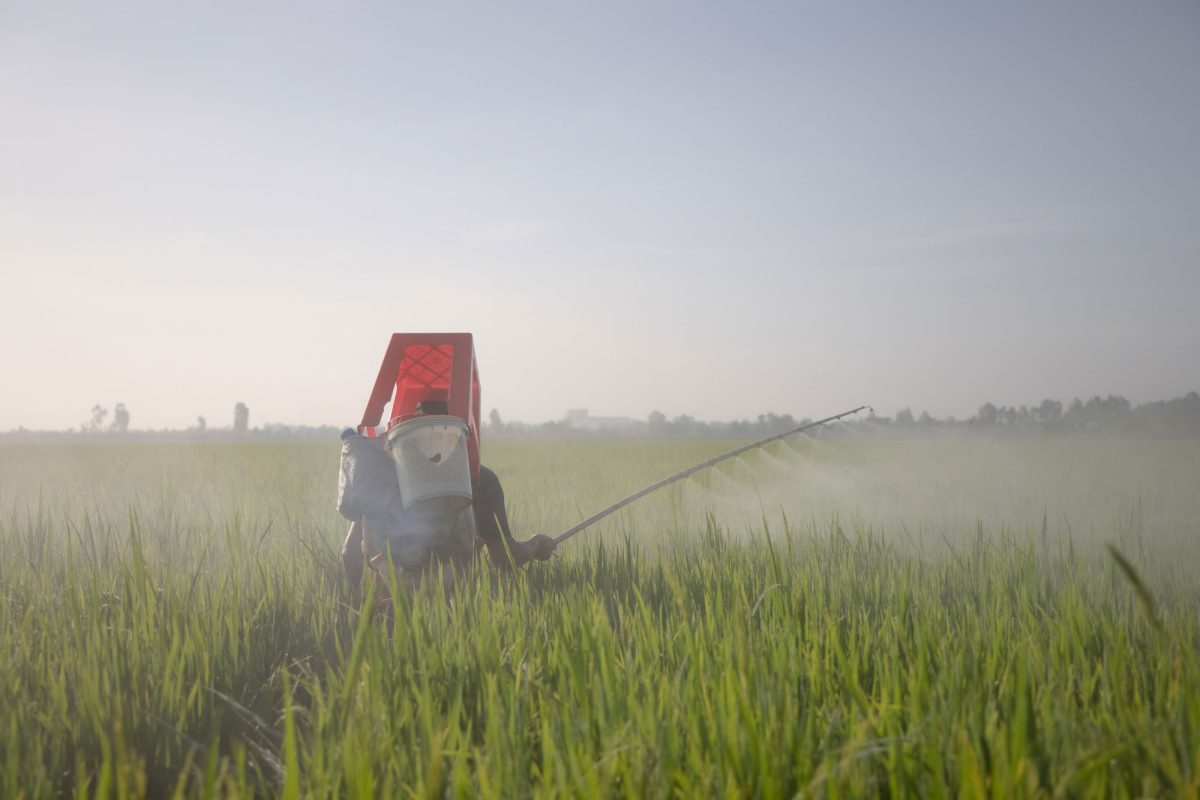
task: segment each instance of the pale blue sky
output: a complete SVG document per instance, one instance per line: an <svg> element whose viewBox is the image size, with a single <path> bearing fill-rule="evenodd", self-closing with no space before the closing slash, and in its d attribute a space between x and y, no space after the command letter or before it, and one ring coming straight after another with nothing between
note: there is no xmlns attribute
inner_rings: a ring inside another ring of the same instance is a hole
<svg viewBox="0 0 1200 800"><path fill-rule="evenodd" d="M650 410L724 420L772 410L816 417L867 401L888 415L903 406L966 417L984 400L1009 405L1116 392L1140 403L1200 388L1200 5L1194 2L695 4L546 3L534 4L59 3L0 1L0 428L77 426L93 404L127 403L135 426L229 425L235 401L249 404L253 422L355 423L392 330L472 330L477 337L486 406L514 419L547 420L574 406L644 418Z"/></svg>

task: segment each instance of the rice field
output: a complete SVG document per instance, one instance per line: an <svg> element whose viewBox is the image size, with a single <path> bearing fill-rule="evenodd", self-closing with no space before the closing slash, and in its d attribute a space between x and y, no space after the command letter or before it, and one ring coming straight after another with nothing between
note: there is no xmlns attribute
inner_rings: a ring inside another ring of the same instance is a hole
<svg viewBox="0 0 1200 800"><path fill-rule="evenodd" d="M433 589L399 601L395 634L351 604L337 553L347 525L334 510L338 444L0 446L0 797L278 796L283 797L1187 797L1200 790L1200 442L1132 439L894 440L846 437L774 445L647 498L573 540L552 560L500 578L479 569L449 604ZM485 441L484 461L501 475L517 536L555 532L656 478L729 448L731 441Z"/></svg>

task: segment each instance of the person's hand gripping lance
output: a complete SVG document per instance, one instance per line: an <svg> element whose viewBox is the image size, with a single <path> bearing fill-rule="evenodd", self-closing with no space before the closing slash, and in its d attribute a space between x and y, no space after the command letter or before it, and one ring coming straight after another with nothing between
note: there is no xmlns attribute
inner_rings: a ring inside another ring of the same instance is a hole
<svg viewBox="0 0 1200 800"><path fill-rule="evenodd" d="M550 537L543 534L537 534L527 540L523 541L510 540L509 547L515 566L522 566L535 560L542 561L547 561L555 554L556 542ZM491 560L495 563L504 563L493 556Z"/></svg>

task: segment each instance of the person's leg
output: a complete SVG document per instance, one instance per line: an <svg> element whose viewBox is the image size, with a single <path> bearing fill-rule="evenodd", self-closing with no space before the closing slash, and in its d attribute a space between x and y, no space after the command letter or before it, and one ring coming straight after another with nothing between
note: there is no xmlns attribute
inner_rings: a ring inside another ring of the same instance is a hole
<svg viewBox="0 0 1200 800"><path fill-rule="evenodd" d="M362 578L366 561L365 544L362 529L363 525L361 519L352 523L345 539L341 552L341 556L350 591L350 602L355 608L362 604Z"/></svg>
<svg viewBox="0 0 1200 800"><path fill-rule="evenodd" d="M358 587L361 582L364 566L364 559L362 525L362 521L355 521L351 525L343 545L341 555L346 575L352 587Z"/></svg>

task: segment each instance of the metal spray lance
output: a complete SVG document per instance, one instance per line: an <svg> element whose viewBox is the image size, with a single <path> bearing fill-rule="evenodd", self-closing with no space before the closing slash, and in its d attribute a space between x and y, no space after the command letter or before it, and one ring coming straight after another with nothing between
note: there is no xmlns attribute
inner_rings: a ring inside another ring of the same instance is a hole
<svg viewBox="0 0 1200 800"><path fill-rule="evenodd" d="M553 541L557 545L611 514L648 494L725 460L770 443L857 413L871 406L865 405L773 435L739 447L704 461L660 480L628 496L596 513L556 536Z"/></svg>

